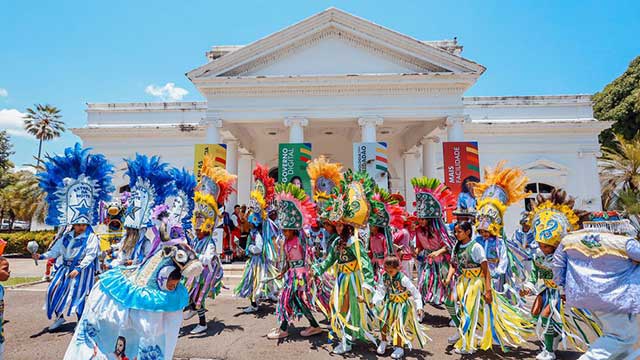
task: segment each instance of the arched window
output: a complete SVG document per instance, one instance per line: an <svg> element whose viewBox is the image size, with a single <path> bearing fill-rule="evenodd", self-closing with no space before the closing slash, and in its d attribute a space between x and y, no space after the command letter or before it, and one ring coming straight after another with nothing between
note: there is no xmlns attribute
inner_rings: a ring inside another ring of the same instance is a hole
<svg viewBox="0 0 640 360"><path fill-rule="evenodd" d="M548 184L542 183L530 183L525 186L525 191L530 192L529 196L525 200L525 207L526 211L532 211L532 204L538 194L548 194L552 192L555 188L554 186Z"/></svg>

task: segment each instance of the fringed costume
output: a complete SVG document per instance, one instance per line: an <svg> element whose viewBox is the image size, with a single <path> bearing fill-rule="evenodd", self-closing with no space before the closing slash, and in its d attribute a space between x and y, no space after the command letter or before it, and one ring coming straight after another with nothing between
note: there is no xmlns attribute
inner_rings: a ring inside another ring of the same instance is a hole
<svg viewBox="0 0 640 360"><path fill-rule="evenodd" d="M404 224L404 210L400 205L399 194L390 195L386 190L376 186L370 200L371 206L371 213L369 219L369 225L370 229L377 228L375 235L372 230L369 246L371 253L371 259L376 282L383 272L383 264L386 256L395 253L393 242L392 228L401 228Z"/></svg>
<svg viewBox="0 0 640 360"><path fill-rule="evenodd" d="M420 292L413 284L410 278L405 275L401 272L397 272L393 277L386 273L382 275L380 280L377 284L375 294L372 301L376 306L382 305L382 309L379 313L380 325L381 332L386 338L396 349L392 355L392 358L397 359L403 357L404 353L403 347L406 346L411 350L413 342L417 342L422 349L428 340L430 340L426 333L426 327L420 323L420 319L417 313L423 306ZM379 354L385 352L379 346Z"/></svg>
<svg viewBox="0 0 640 360"><path fill-rule="evenodd" d="M268 336L271 340L288 336L287 329L290 324L304 316L309 320L310 327L302 332L302 336L309 336L322 332L312 313L315 308L309 280L308 265L305 259L305 250L300 238L291 231L299 232L302 228L315 224L317 215L315 209L315 205L310 201L304 191L292 184L279 184L276 188L275 204L278 212L278 221L283 230L290 236L285 237L283 248L286 264L280 276L285 280L281 291L276 309L276 316L280 325L279 329L274 329Z"/></svg>
<svg viewBox="0 0 640 360"><path fill-rule="evenodd" d="M372 179L365 173L352 173L349 169L345 174L340 188L336 187L332 192L332 197L323 203L323 211L327 213L322 217L334 222L342 222L346 227L340 237L334 241L325 260L321 263L313 266L314 274L321 275L335 264L336 277L331 294L330 307L331 327L334 335L340 342L334 350L335 354L342 354L350 351L352 343L357 340L376 342L372 334L371 322L372 312L368 305L374 285L372 269L369 259L365 251L366 247L359 238L357 230L353 226L362 227L367 223L370 212L369 198L372 193L374 185ZM359 297L364 301L360 302Z"/></svg>
<svg viewBox="0 0 640 360"><path fill-rule="evenodd" d="M528 180L520 168L504 168L505 161L500 161L495 169L485 168L485 181L474 185L473 189L477 200L476 231L488 231L489 237L478 236L476 240L484 249L494 283L494 289L505 294L513 304L521 304L518 293L520 285L525 279L524 267L522 263L510 250L507 245L504 230L503 217L506 210L509 206L522 200L526 197L525 186Z"/></svg>
<svg viewBox="0 0 640 360"><path fill-rule="evenodd" d="M575 308L567 308L561 297L563 290L554 283L552 267L553 252L547 254L537 247L532 255L533 265L529 280L525 285L526 289L533 293L536 297L532 307L532 315L536 321L536 332L544 347L543 351L538 355L537 360L554 360L555 356L554 339L559 337L566 350L567 342L580 351L585 351L589 344L589 335L596 334L596 338L602 334L594 318L589 311ZM562 238L570 232L578 229L578 224L582 213L573 210L574 202L563 190L553 190L548 198L542 195L538 196L529 217L535 242L557 248Z"/></svg>
<svg viewBox="0 0 640 360"><path fill-rule="evenodd" d="M199 317L199 324L190 332L194 334L206 331L207 327L205 316L205 304L207 296L214 299L221 291L224 274L221 261L218 252L218 244L222 243L223 231L218 227L222 221L222 213L220 209L233 191L236 179L236 175L230 175L225 169L214 166L216 160L211 156L205 156L201 170L201 178L194 191L195 207L192 218L193 227L196 231L193 248L198 255L199 259L203 266L203 271L199 276L188 279L186 283L189 292L190 302L189 311L185 313L185 319L189 319L197 313Z"/></svg>
<svg viewBox="0 0 640 360"><path fill-rule="evenodd" d="M506 298L494 289L490 289L492 300L491 304L487 303L484 297L486 290L486 282L480 265L487 260L483 247L474 240L472 240L465 244L457 243L453 251L453 264L457 270L458 276L455 287L454 297L457 314L452 317L454 322L458 328L458 335L454 347L462 354L474 353L477 349L488 350L494 345L500 346L503 351L507 351L509 347L515 347L524 342L526 337L533 333L530 321L520 309L510 304Z"/></svg>
<svg viewBox="0 0 640 360"><path fill-rule="evenodd" d="M422 177L410 179L416 195L416 216L418 220L426 219L427 226L416 226L416 247L418 254L418 286L422 295L423 303L444 304L448 296L449 290L444 284L449 268L450 250L453 246L454 241L450 238L443 220L446 211L451 210L455 207L455 197L451 190L435 178Z"/></svg>
<svg viewBox="0 0 640 360"><path fill-rule="evenodd" d="M273 182L257 176L254 187L250 194L248 222L251 226L246 245L245 251L249 258L246 263L241 281L234 291L236 296L249 299L252 303L243 311L250 313L258 310L258 301L274 294L282 285L282 281L278 279L277 256L273 247L268 248L274 244L270 240L266 243L262 236L262 229L263 223L266 218L267 196L272 198L274 193Z"/></svg>
<svg viewBox="0 0 640 360"><path fill-rule="evenodd" d="M98 202L109 200L110 194L114 189L111 182L112 166L102 154L90 154L88 148L84 149L77 143L74 147L66 148L63 156L47 156L43 171L38 174L39 185L46 194L48 209L46 223L51 226L60 226L62 236L55 240L50 249L39 257L43 259L56 259L55 274L47 289L46 300L46 309L47 317L56 319L49 330L54 330L64 322L63 314L70 316L73 312L80 318L85 307L86 298L94 284L94 279L99 267L98 256L100 252L99 241L92 228L98 221ZM76 225L86 225L86 230L76 231Z"/></svg>

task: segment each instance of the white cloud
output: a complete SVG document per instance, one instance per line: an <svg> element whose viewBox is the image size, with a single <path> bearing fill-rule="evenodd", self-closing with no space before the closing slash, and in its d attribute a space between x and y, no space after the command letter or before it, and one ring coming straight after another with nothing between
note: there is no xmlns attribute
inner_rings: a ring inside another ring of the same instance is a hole
<svg viewBox="0 0 640 360"><path fill-rule="evenodd" d="M13 136L24 137L32 137L24 130L24 118L25 114L15 109L0 109L0 129L7 130L8 134Z"/></svg>
<svg viewBox="0 0 640 360"><path fill-rule="evenodd" d="M8 91L4 88L0 88L0 97L7 97L8 95Z"/></svg>
<svg viewBox="0 0 640 360"><path fill-rule="evenodd" d="M157 97L164 101L178 101L182 100L184 96L188 94L188 90L178 87L176 87L174 83L170 82L161 87L154 85L149 85L145 88L145 92L150 95Z"/></svg>

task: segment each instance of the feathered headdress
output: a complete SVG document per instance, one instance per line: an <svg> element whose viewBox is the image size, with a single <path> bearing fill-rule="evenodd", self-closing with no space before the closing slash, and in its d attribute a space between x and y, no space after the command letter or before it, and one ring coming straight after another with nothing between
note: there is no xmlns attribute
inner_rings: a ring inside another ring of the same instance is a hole
<svg viewBox="0 0 640 360"><path fill-rule="evenodd" d="M548 197L541 194L537 196L533 204L533 209L530 211L528 220L531 227L534 232L534 237L537 242L557 247L564 236L573 231L578 230L581 217L588 215L588 213L583 211L574 210L575 200L567 195L564 190L554 189Z"/></svg>
<svg viewBox="0 0 640 360"><path fill-rule="evenodd" d="M416 206L416 217L425 219L439 219L443 218L445 212L454 209L456 205L456 200L455 196L447 186L435 178L420 177L418 178L412 178L411 181L416 197L415 208Z"/></svg>
<svg viewBox="0 0 640 360"><path fill-rule="evenodd" d="M77 142L73 147L65 148L63 156L46 156L46 160L43 165L45 170L37 174L40 187L47 193L46 200L49 206L46 224L53 226L63 226L73 224L95 224L99 221L98 205L100 201L108 201L114 189L111 182L111 175L113 171L113 167L102 154L89 154L90 148L83 148Z"/></svg>
<svg viewBox="0 0 640 360"><path fill-rule="evenodd" d="M316 215L315 204L310 201L306 193L298 187L290 183L285 184L277 184L275 188L275 203L278 209L278 219L282 229L300 230L304 227L316 225Z"/></svg>
<svg viewBox="0 0 640 360"><path fill-rule="evenodd" d="M340 221L358 227L362 227L367 224L371 211L370 197L372 197L375 184L372 178L365 172L354 172L350 169L345 172L343 179L340 182L340 186L336 186L332 191L331 196L321 205L321 218L331 222L336 222Z"/></svg>
<svg viewBox="0 0 640 360"><path fill-rule="evenodd" d="M342 165L339 163L331 163L323 156L320 157L313 160L307 165L307 172L310 178L313 191L313 201L317 203L321 203L329 198L332 191L336 186L339 186L342 179Z"/></svg>
<svg viewBox="0 0 640 360"><path fill-rule="evenodd" d="M201 178L196 187L194 195L195 208L192 220L195 229L207 232L211 232L217 225L221 217L220 207L222 207L231 193L235 191L234 185L238 176L230 174L223 168L215 166L215 159L213 155L206 155L203 160L203 165L201 169Z"/></svg>
<svg viewBox="0 0 640 360"><path fill-rule="evenodd" d="M168 170L168 164L161 161L158 156L149 157L137 153L134 160L129 159L125 160L128 167L126 173L129 178L129 186L131 190L131 194L125 219L124 226L131 228L138 229L146 227L150 225L153 208L164 203L167 197L176 193L176 188L172 177Z"/></svg>
<svg viewBox="0 0 640 360"><path fill-rule="evenodd" d="M177 190L175 196L168 199L168 203L170 207L169 212L170 216L174 218L174 221L181 223L183 228L187 230L191 228L191 219L193 214L194 204L194 195L196 184L196 180L194 175L185 169L171 168L170 173Z"/></svg>
<svg viewBox="0 0 640 360"><path fill-rule="evenodd" d="M405 212L399 201L398 195L390 193L384 189L376 186L370 200L371 208L371 213L369 219L369 223L371 226L382 227L386 242L386 248L390 255L393 251L393 237L391 231L391 227L398 229L404 228L404 218Z"/></svg>
<svg viewBox="0 0 640 360"><path fill-rule="evenodd" d="M250 192L249 212L248 221L258 227L266 217L266 207L273 201L274 193L274 186L275 180L269 176L267 167L256 163L256 167L253 172L254 180L254 189Z"/></svg>
<svg viewBox="0 0 640 360"><path fill-rule="evenodd" d="M476 216L476 228L479 230L486 230L495 236L502 235L503 227L503 216L508 206L524 199L527 195L525 189L528 179L520 168L504 168L506 161L500 161L494 169L485 168L485 182L473 184L474 195L478 200L476 205L478 212Z"/></svg>

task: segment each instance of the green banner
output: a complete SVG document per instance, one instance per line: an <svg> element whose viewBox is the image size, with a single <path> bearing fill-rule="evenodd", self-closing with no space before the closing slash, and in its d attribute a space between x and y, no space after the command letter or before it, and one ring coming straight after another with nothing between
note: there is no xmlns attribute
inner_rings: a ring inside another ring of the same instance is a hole
<svg viewBox="0 0 640 360"><path fill-rule="evenodd" d="M310 180L307 171L307 166L311 159L312 148L311 143L286 143L284 144L279 144L278 167L278 181L281 183L290 183L299 184L308 195L312 192Z"/></svg>

